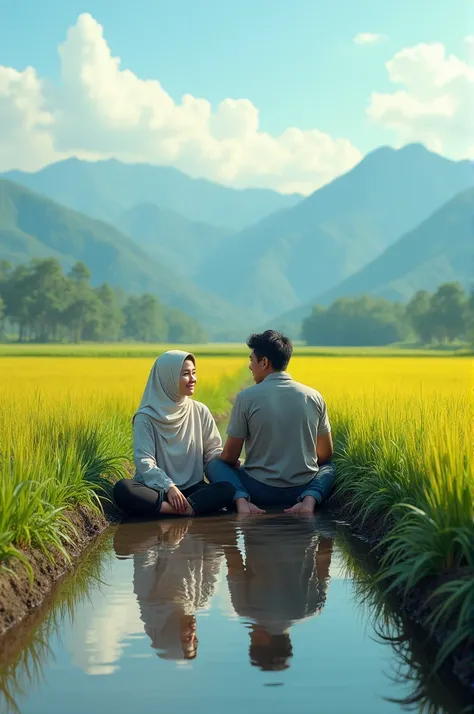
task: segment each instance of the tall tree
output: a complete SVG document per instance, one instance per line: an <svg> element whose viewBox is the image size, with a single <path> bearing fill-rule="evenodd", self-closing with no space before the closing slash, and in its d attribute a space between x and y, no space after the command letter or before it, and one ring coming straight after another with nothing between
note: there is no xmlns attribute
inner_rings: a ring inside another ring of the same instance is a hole
<svg viewBox="0 0 474 714"><path fill-rule="evenodd" d="M165 342L168 337L168 326L165 320L163 310L158 300L154 295L147 294L137 297L130 297L124 308L125 321L124 328L124 336L138 341L149 342Z"/></svg>
<svg viewBox="0 0 474 714"><path fill-rule="evenodd" d="M0 337L3 339L5 335L5 318L6 308L4 296L7 289L8 281L12 268L11 262L4 260L0 260Z"/></svg>
<svg viewBox="0 0 474 714"><path fill-rule="evenodd" d="M338 299L326 309L319 306L315 307L310 317L304 321L302 329L302 336L308 344L315 345L350 346L365 346L390 344L402 340L405 335L404 312L401 306L384 300L366 296Z"/></svg>
<svg viewBox="0 0 474 714"><path fill-rule="evenodd" d="M206 335L201 325L194 319L179 310L172 308L166 308L165 314L165 318L168 324L168 341L171 343L202 343L206 341Z"/></svg>
<svg viewBox="0 0 474 714"><path fill-rule="evenodd" d="M431 300L432 296L427 290L419 290L413 297L406 306L406 314L408 322L411 326L420 342L424 344L430 343L434 336L434 324L433 315L431 311Z"/></svg>
<svg viewBox="0 0 474 714"><path fill-rule="evenodd" d="M466 311L467 301L465 293L460 283L456 282L442 284L431 298L430 312L433 322L435 335L439 341L447 340L451 342L464 336L466 328Z"/></svg>
<svg viewBox="0 0 474 714"><path fill-rule="evenodd" d="M27 265L20 264L9 274L3 289L4 291L3 296L5 304L5 312L11 322L18 326L18 338L21 343L28 338L30 317L29 318L31 298L28 293L28 286L31 270Z"/></svg>
<svg viewBox="0 0 474 714"><path fill-rule="evenodd" d="M100 304L97 296L90 284L90 273L86 265L81 262L77 262L72 268L68 276L69 294L69 305L65 313L66 324L68 325L73 341L79 342L83 339L83 335L87 324L92 323L99 319L98 315L100 311Z"/></svg>
<svg viewBox="0 0 474 714"><path fill-rule="evenodd" d="M466 314L465 318L466 326L466 336L468 341L470 345L474 348L474 291L472 291L466 306Z"/></svg>
<svg viewBox="0 0 474 714"><path fill-rule="evenodd" d="M119 306L115 291L106 283L93 290L97 299L97 307L92 318L87 321L84 327L83 336L85 340L109 342L116 341L120 339L122 327L124 322L124 315Z"/></svg>
<svg viewBox="0 0 474 714"><path fill-rule="evenodd" d="M29 300L28 305L28 316L31 330L36 340L43 342L50 340L56 340L58 336L58 330L66 304L67 296L67 284L60 263L54 258L40 260L33 260L26 284L26 288Z"/></svg>

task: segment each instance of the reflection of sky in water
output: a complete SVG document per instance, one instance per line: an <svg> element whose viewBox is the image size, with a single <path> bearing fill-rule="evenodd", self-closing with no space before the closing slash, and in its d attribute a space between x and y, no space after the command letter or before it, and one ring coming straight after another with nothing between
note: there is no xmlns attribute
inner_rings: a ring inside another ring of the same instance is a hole
<svg viewBox="0 0 474 714"><path fill-rule="evenodd" d="M150 637L145 633L133 584L134 557L115 560L106 584L100 584L93 590L90 599L77 608L73 623L65 621L59 638L55 637L51 643L55 656L46 664L44 683L35 691L26 690L27 696L18 702L22 714L61 714L66 711L72 714L112 714L163 711L179 714L194 709L210 714L223 711L228 714L257 711L261 714L320 712L324 714L382 714L401 711L400 705L383 701L384 696L402 696L410 690L392 684L386 673L390 671L391 649L374 641L372 631L363 617L363 610L354 603L352 584L344 579L342 559L337 550L333 553L330 571L331 579L325 605L320 613L292 626L290 631L293 651L290 667L283 671L263 672L249 661L250 624L235 614L229 594L226 563L223 555L214 594L206 607L197 612L198 657L190 662L161 659L151 645Z"/></svg>
<svg viewBox="0 0 474 714"><path fill-rule="evenodd" d="M133 559L129 558L125 560L117 560L106 585L100 586L94 594L93 602L86 603L75 615L75 625L68 634L66 648L71 653L72 663L90 675L109 675L120 669L119 662L127 648L136 640L145 639L145 648L150 643L144 632L136 596L133 590L132 573ZM211 608L219 613L221 617L233 620L239 619L233 608L226 579L225 561L222 559L216 590L212 600L199 610L200 623ZM333 553L330 569L330 575L333 589L335 580L344 578L344 564L341 554L337 552ZM156 656L150 648L149 651L133 653L129 656L134 659ZM177 662L181 667L191 666L191 662ZM291 632L298 626L297 622Z"/></svg>

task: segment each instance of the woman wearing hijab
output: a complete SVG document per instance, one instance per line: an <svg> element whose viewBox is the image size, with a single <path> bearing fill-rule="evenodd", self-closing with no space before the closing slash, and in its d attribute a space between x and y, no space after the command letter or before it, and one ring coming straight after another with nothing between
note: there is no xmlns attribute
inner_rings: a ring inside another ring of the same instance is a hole
<svg viewBox="0 0 474 714"><path fill-rule="evenodd" d="M114 498L118 506L130 515L149 517L161 515L185 515L190 516L213 512L233 504L235 489L229 482L208 484L203 481L204 467L222 452L222 441L215 422L207 406L190 398L194 393L196 382L196 361L194 355L178 350L172 350L164 353L156 360L151 370L140 405L133 419L133 452L136 471L134 479L124 479L116 483L114 489Z"/></svg>

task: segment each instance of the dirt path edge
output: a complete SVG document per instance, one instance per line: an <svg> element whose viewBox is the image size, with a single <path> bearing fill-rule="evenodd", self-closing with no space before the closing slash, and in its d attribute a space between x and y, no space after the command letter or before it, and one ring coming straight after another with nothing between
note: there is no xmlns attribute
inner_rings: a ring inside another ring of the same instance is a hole
<svg viewBox="0 0 474 714"><path fill-rule="evenodd" d="M40 550L31 547L24 552L32 567L34 576L31 583L26 569L18 559L12 559L8 564L8 568L0 572L0 637L31 613L35 609L39 607L55 583L72 569L88 544L108 527L112 521L103 514L95 512L79 504L74 510L66 511L65 515L74 527L75 531L72 542L64 545L70 559L65 558L63 554L56 552L47 554Z"/></svg>

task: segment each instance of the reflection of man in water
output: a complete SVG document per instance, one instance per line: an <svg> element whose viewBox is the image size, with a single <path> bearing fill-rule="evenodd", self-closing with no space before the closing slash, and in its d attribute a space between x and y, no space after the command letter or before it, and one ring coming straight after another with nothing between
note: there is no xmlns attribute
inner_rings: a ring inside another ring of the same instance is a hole
<svg viewBox="0 0 474 714"><path fill-rule="evenodd" d="M191 520L169 520L143 524L128 524L120 526L116 533L114 545L118 555L134 553L134 590L136 594L145 631L150 638L152 647L161 659L187 660L196 658L198 644L195 611L206 606L214 593L223 550L204 539L198 533L198 523Z"/></svg>
<svg viewBox="0 0 474 714"><path fill-rule="evenodd" d="M224 547L228 569L228 586L234 610L238 615L251 621L249 657L252 664L266 671L287 669L292 655L292 646L289 632L292 625L319 614L324 606L329 582L329 568L331 560L333 541L331 537L324 536L316 531L314 520L304 521L275 517L256 522L243 524L245 551L245 563L236 541L231 545Z"/></svg>

